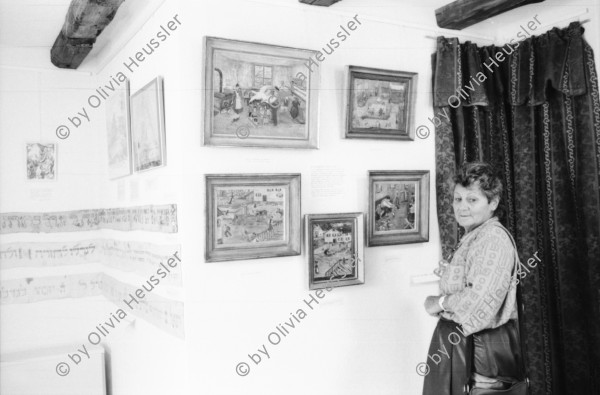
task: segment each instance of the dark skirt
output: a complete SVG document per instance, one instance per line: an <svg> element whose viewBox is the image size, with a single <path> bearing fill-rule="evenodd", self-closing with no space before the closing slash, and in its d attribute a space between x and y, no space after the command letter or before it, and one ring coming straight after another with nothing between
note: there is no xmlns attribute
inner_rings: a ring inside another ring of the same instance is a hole
<svg viewBox="0 0 600 395"><path fill-rule="evenodd" d="M507 381L514 381L523 379L521 369L521 357L518 327L516 320L512 320L497 328L484 330L466 337L462 334L460 325L452 321L440 318L434 331L429 350L427 361L429 372L425 377L423 395L463 395L465 386L470 376L467 372L467 356L472 359L472 372L488 377L501 379Z"/></svg>

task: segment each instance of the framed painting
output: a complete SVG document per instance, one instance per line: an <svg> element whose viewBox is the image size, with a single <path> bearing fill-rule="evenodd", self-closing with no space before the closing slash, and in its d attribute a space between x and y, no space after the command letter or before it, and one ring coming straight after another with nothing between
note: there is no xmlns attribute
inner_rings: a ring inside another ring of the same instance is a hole
<svg viewBox="0 0 600 395"><path fill-rule="evenodd" d="M414 140L415 135L414 124L414 119L417 79L417 73L377 69L355 66L349 66L347 70L348 86L346 138L359 138L405 140Z"/></svg>
<svg viewBox="0 0 600 395"><path fill-rule="evenodd" d="M126 176L131 174L131 139L129 99L130 93L129 81L127 80L122 89L118 89L114 94L109 97L106 104L108 162L109 178L114 179Z"/></svg>
<svg viewBox="0 0 600 395"><path fill-rule="evenodd" d="M305 215L305 226L308 256L309 286L310 290L360 284L364 284L364 215L360 213L342 213L340 214L313 214Z"/></svg>
<svg viewBox="0 0 600 395"><path fill-rule="evenodd" d="M163 79L159 76L147 84L135 93L131 98L131 128L134 171L139 172L166 165L166 144L164 110L163 87Z"/></svg>
<svg viewBox="0 0 600 395"><path fill-rule="evenodd" d="M376 246L423 242L429 241L429 183L430 175L429 171L369 171L369 202L367 238L368 246Z"/></svg>
<svg viewBox="0 0 600 395"><path fill-rule="evenodd" d="M57 146L53 143L26 143L26 172L28 180L55 180L57 175Z"/></svg>
<svg viewBox="0 0 600 395"><path fill-rule="evenodd" d="M290 148L318 148L317 122L319 77L319 67L308 67L316 51L210 37L206 37L204 44L205 67L204 72L204 122L203 145Z"/></svg>
<svg viewBox="0 0 600 395"><path fill-rule="evenodd" d="M207 262L237 260L295 255L299 255L301 251L300 194L300 174L210 174L205 176L206 182L207 222L205 258Z"/></svg>

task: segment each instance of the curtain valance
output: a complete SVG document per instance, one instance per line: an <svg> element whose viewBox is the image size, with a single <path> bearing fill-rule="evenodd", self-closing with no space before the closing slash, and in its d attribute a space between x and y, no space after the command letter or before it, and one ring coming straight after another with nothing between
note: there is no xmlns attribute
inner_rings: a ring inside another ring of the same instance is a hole
<svg viewBox="0 0 600 395"><path fill-rule="evenodd" d="M583 35L584 29L579 22L572 22L568 28L562 29L555 28L540 36L535 36L519 42L512 40L504 46L493 46L480 47L470 42L460 44L456 38L438 37L437 50L435 55L433 89L434 91L434 107L485 106L496 106L506 93L510 104L538 106L547 101L547 89L550 87L569 96L578 96L587 93L585 70L585 50L591 50L584 43ZM507 81L506 87L501 81Z"/></svg>

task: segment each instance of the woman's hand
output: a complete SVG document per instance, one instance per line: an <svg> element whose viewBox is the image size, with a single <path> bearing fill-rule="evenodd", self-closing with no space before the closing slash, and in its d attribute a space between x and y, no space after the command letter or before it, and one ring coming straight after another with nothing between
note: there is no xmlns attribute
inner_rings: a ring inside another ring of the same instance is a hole
<svg viewBox="0 0 600 395"><path fill-rule="evenodd" d="M439 304L439 300L442 296L428 296L425 301L424 306L427 313L433 316L434 316L443 311L440 307Z"/></svg>

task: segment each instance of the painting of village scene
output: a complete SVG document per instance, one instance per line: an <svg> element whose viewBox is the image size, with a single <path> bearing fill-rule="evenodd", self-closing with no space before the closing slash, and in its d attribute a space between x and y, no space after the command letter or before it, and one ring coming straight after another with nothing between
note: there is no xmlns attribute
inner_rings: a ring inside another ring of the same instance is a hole
<svg viewBox="0 0 600 395"><path fill-rule="evenodd" d="M263 244L285 241L285 211L286 191L285 187L272 187L255 186L246 188L215 188L216 216L216 246L237 246Z"/></svg>
<svg viewBox="0 0 600 395"><path fill-rule="evenodd" d="M307 215L307 222L308 242L311 243L309 257L310 285L311 289L333 286L348 285L362 282L362 253L363 247L362 214L324 215Z"/></svg>
<svg viewBox="0 0 600 395"><path fill-rule="evenodd" d="M309 136L311 102L309 85L313 76L306 66L311 51L286 48L280 50L276 47L268 45L210 38L207 43L209 50L206 82L209 86L206 98L210 104L205 114L208 121L205 132L205 143L212 144L222 142L228 145L293 146L304 148L316 148L316 138Z"/></svg>
<svg viewBox="0 0 600 395"><path fill-rule="evenodd" d="M225 261L299 255L301 251L301 240L302 234L300 200L301 175L297 173L274 173L270 174L205 174L207 214L205 258L207 262Z"/></svg>
<svg viewBox="0 0 600 395"><path fill-rule="evenodd" d="M396 233L416 230L417 224L415 220L415 213L418 212L418 195L417 182L374 182L374 188L373 217L375 234Z"/></svg>
<svg viewBox="0 0 600 395"><path fill-rule="evenodd" d="M348 123L346 137L386 138L411 139L410 127L412 119L411 113L413 109L413 76L408 73L392 72L388 75L368 73L366 71L377 71L373 69L356 68L350 65L350 79Z"/></svg>
<svg viewBox="0 0 600 395"><path fill-rule="evenodd" d="M369 171L369 201L367 229L367 243L368 247L400 244L424 242L429 241L429 170L382 170L380 171Z"/></svg>
<svg viewBox="0 0 600 395"><path fill-rule="evenodd" d="M356 266L354 262L353 237L353 228L351 220L343 222L329 222L313 223L313 243L314 277L315 281L346 277L356 277Z"/></svg>

